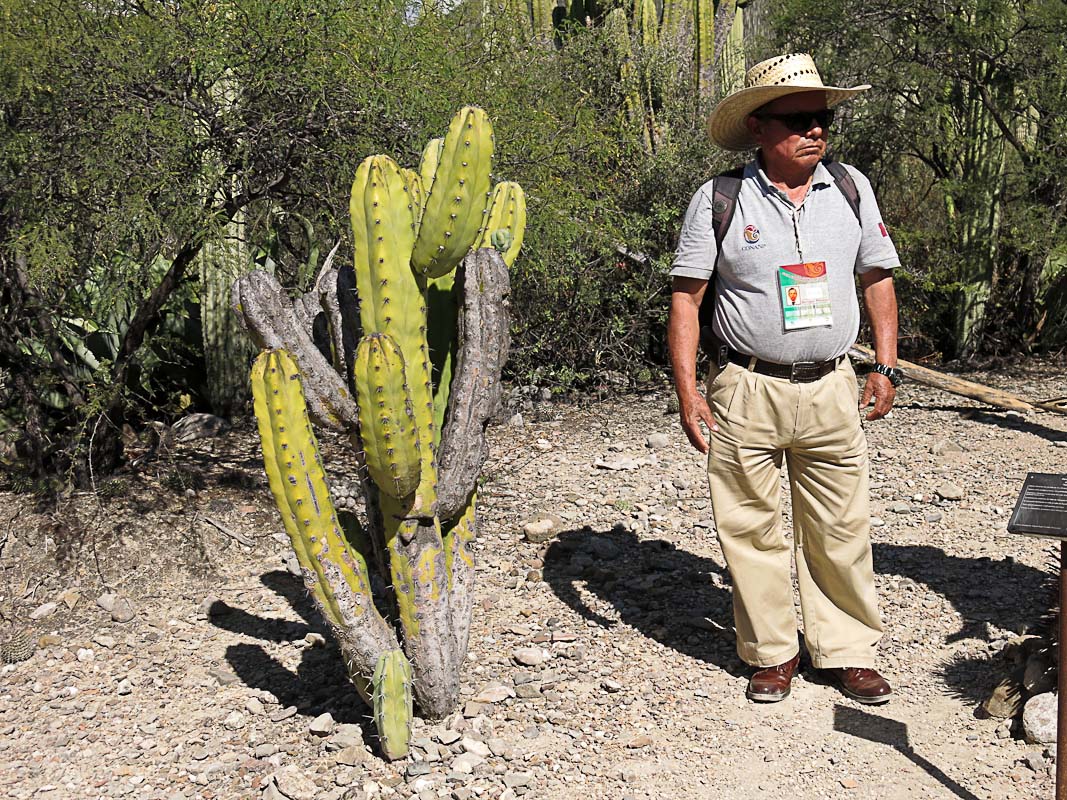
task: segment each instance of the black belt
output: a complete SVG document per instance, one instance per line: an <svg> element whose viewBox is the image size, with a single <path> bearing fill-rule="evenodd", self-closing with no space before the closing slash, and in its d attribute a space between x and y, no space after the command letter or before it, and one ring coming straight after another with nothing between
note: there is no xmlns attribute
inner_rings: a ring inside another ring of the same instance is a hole
<svg viewBox="0 0 1067 800"><path fill-rule="evenodd" d="M734 350L725 345L720 345L718 352L718 364L721 369L728 361L757 373L777 378L787 379L794 383L804 383L813 382L833 372L845 356L821 362L809 361L794 362L790 364L782 364L764 361L757 358L751 368L753 357Z"/></svg>

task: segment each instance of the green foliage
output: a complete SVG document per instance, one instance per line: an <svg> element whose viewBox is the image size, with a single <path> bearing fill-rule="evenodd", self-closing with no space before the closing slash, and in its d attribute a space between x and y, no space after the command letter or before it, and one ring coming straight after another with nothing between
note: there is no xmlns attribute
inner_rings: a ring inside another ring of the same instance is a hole
<svg viewBox="0 0 1067 800"><path fill-rule="evenodd" d="M841 85L868 82L876 87L845 106L843 124L833 133L837 153L871 174L906 268L902 307L909 316L909 333L922 343L920 350L967 354L978 350L1013 350L1054 335L1057 325L1042 304L1048 289L1050 255L1067 242L1064 231L1067 185L1061 168L1067 153L1067 65L1063 58L1063 42L1067 36L1067 6L1054 0L974 0L953 6L933 6L913 0L902 2L841 0L789 0L776 6L779 46L809 48L812 41L821 43L815 54L826 78ZM961 304L971 302L977 286L991 298L980 303L972 342L961 319Z"/></svg>

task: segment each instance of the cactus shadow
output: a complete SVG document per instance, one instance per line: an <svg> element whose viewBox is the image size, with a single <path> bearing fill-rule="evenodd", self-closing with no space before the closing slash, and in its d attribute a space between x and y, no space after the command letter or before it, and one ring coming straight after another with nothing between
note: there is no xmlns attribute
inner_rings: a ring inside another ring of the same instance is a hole
<svg viewBox="0 0 1067 800"><path fill-rule="evenodd" d="M370 714L348 677L337 642L306 594L301 580L284 571L271 571L260 576L264 586L287 600L303 621L258 616L245 610L216 601L208 611L208 619L215 627L275 645L300 641L310 631L324 636L325 645L304 647L300 651L300 660L294 672L262 644L245 642L228 645L225 659L240 680L248 687L269 691L277 698L281 707L294 706L300 716L313 717L329 711L336 722L361 724L366 744L374 746L369 727L363 724Z"/></svg>
<svg viewBox="0 0 1067 800"><path fill-rule="evenodd" d="M681 653L716 666L735 676L747 674L748 668L736 655L728 571L716 562L681 549L664 540L644 540L619 526L601 534L588 527L563 533L549 545L544 557L543 578L557 596L585 619L607 629L622 623Z"/></svg>

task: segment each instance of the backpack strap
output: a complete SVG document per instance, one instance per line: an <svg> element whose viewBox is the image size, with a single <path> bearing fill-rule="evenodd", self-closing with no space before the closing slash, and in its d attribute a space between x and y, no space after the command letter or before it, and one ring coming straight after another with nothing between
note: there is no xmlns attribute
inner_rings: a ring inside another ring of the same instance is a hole
<svg viewBox="0 0 1067 800"><path fill-rule="evenodd" d="M860 198L858 189L852 176L840 162L825 159L824 165L835 180L835 184L844 196L854 214L861 225L860 210Z"/></svg>
<svg viewBox="0 0 1067 800"><path fill-rule="evenodd" d="M706 352L711 353L717 346L712 329L712 323L717 283L717 265L725 236L733 217L742 183L744 166L714 176L712 197L713 229L716 245L715 270L710 285L706 288L699 311L700 343Z"/></svg>

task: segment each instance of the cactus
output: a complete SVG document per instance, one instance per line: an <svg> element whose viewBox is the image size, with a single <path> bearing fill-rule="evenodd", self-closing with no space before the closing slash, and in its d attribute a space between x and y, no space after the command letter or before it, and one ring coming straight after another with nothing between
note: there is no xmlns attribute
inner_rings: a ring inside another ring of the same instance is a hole
<svg viewBox="0 0 1067 800"><path fill-rule="evenodd" d="M473 578L472 542L479 530L475 488L486 453L484 428L500 397L500 374L508 350L508 269L522 246L526 212L524 195L518 184L500 183L490 195L489 172L494 143L489 120L479 108L464 108L453 119L446 136L428 143L418 170L403 169L385 155L370 156L357 168L352 190L353 266L320 277L311 293L292 304L273 278L255 272L234 284L235 304L257 343L268 348L253 368L255 404L269 481L304 574L305 585L337 636L351 678L371 706L385 757L400 758L408 750L412 701L428 716L441 717L455 706L470 624ZM318 423L349 435L366 502L362 519L346 514L340 522L334 511L308 415ZM336 373L310 338L311 308L324 309L334 353L344 358ZM370 570L379 573L390 594L375 598Z"/></svg>

